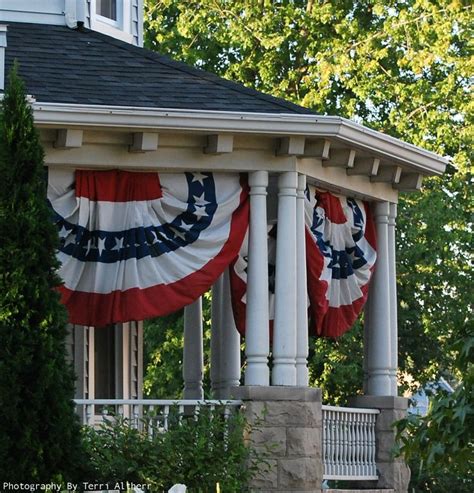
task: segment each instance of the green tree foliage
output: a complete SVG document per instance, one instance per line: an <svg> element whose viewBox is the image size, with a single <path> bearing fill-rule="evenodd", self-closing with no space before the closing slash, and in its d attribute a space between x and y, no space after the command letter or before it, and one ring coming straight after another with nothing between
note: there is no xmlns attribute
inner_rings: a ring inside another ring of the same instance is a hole
<svg viewBox="0 0 474 493"><path fill-rule="evenodd" d="M64 342L66 317L57 293L53 289L61 283L56 274L58 264L54 254L58 244L57 232L50 219L50 212L46 203L46 191L42 150L37 132L34 127L32 110L26 100L24 87L14 68L10 76L8 88L1 106L0 123L0 235L2 243L0 255L0 478L4 481L18 482L25 481L47 482L56 479L73 477L79 463L80 435L72 403L74 380L72 370L66 363Z"/></svg>
<svg viewBox="0 0 474 493"><path fill-rule="evenodd" d="M428 414L424 416L411 415L397 423L400 452L404 454L411 465L412 473L412 482L421 491L428 491L434 493L443 493L454 486L457 493L469 493L473 491L474 485L474 345L474 334L470 333L455 343L453 349L458 355L456 363L459 371L463 373L463 379L453 393L439 391L432 397Z"/></svg>
<svg viewBox="0 0 474 493"><path fill-rule="evenodd" d="M454 364L456 354L446 348L463 331L472 312L472 257L470 253L470 237L472 230L472 204L469 198L472 177L470 148L472 103L469 97L469 79L473 66L469 43L472 38L472 14L469 2L458 0L340 0L336 1L286 0L231 1L227 0L146 0L145 42L148 47L212 72L268 93L294 101L323 114L336 114L351 118L376 129L451 158L454 164L442 178L427 179L422 193L402 196L399 205L398 236L398 274L401 379L407 387L411 382L404 375L414 376L413 387L428 381L443 373L450 379L462 377ZM362 342L360 330L356 330L339 342L315 341L312 362L312 381L325 387L326 396L340 403L343 395L354 390L355 377L361 376ZM339 363L344 361L352 365L348 388L334 373L340 376Z"/></svg>

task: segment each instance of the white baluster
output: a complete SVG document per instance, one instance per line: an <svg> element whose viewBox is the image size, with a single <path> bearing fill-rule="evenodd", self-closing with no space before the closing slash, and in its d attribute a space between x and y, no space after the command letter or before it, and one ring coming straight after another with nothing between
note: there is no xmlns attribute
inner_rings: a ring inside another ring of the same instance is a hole
<svg viewBox="0 0 474 493"><path fill-rule="evenodd" d="M327 411L323 410L323 465L325 470L327 471L328 466L329 462L328 459L329 443L328 424Z"/></svg>
<svg viewBox="0 0 474 493"><path fill-rule="evenodd" d="M139 418L140 414L140 409L139 405L134 405L132 406L133 418L133 426L135 429L139 429L140 427L140 422Z"/></svg>
<svg viewBox="0 0 474 493"><path fill-rule="evenodd" d="M154 411L154 405L149 405L147 411L147 418L146 422L148 427L148 436L153 439L154 433L153 417Z"/></svg>
<svg viewBox="0 0 474 493"><path fill-rule="evenodd" d="M94 406L93 404L89 404L85 406L86 408L86 421L87 425L91 426L92 424L92 418L94 415Z"/></svg>
<svg viewBox="0 0 474 493"><path fill-rule="evenodd" d="M329 411L331 418L331 474L337 474L337 453L336 432L337 424L336 417L336 413L333 411Z"/></svg>
<svg viewBox="0 0 474 493"><path fill-rule="evenodd" d="M169 427L169 413L170 409L169 405L165 405L163 411L163 427L165 431L168 431Z"/></svg>
<svg viewBox="0 0 474 493"><path fill-rule="evenodd" d="M356 470L355 474L358 476L362 476L362 448L363 446L361 438L360 422L361 416L358 412L356 415L356 446L355 444L356 452Z"/></svg>
<svg viewBox="0 0 474 493"><path fill-rule="evenodd" d="M349 464L349 444L348 421L348 416L346 412L341 412L340 414L343 431L343 470L344 470L343 474L346 475L348 474Z"/></svg>
<svg viewBox="0 0 474 493"><path fill-rule="evenodd" d="M363 448L362 446L363 466L363 474L367 476L369 472L368 467L368 443L367 420L367 416L368 415L365 414L361 415L362 421L362 440Z"/></svg>
<svg viewBox="0 0 474 493"><path fill-rule="evenodd" d="M369 415L371 419L371 439L370 444L371 458L370 463L371 461L371 469L372 469L371 473L372 475L376 475L376 446L375 427L376 415L372 414L370 415Z"/></svg>

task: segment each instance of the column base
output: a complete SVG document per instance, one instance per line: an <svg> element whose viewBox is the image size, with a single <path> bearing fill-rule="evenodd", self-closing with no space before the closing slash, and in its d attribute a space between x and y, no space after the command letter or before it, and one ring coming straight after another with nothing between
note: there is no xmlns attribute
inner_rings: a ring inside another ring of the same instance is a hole
<svg viewBox="0 0 474 493"><path fill-rule="evenodd" d="M396 493L407 493L410 479L410 469L401 457L393 457L392 451L395 444L395 437L396 433L393 427L394 422L404 418L406 415L408 404L408 399L394 396L377 396L365 395L363 396L354 396L349 399L349 406L359 408L371 408L380 410L376 424L376 454L377 469L379 477L378 481L373 481L357 484L358 487L363 488L391 489Z"/></svg>
<svg viewBox="0 0 474 493"><path fill-rule="evenodd" d="M320 493L323 476L322 449L322 422L321 393L320 389L301 387L240 386L232 389L232 397L244 401L244 411L251 428L247 438L254 450L264 458L266 463L261 472L256 474L250 485L251 492L306 492Z"/></svg>

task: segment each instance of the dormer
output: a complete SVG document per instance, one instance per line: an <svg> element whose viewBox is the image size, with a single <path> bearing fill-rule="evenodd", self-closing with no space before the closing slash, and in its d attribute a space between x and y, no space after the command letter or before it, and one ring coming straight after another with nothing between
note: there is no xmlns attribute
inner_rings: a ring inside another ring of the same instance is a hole
<svg viewBox="0 0 474 493"><path fill-rule="evenodd" d="M0 0L0 23L19 22L60 25L65 25L74 28L81 24L86 27L137 46L143 46L143 0Z"/></svg>

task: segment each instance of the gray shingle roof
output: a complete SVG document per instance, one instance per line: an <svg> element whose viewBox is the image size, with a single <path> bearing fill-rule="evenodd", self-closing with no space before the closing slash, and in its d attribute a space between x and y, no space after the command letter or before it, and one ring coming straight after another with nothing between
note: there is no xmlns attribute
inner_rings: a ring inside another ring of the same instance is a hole
<svg viewBox="0 0 474 493"><path fill-rule="evenodd" d="M152 51L143 49L87 29L73 30L66 27L40 24L10 23L8 27L6 57L6 70L12 66L14 59L18 59L20 74L25 81L28 92L40 102L86 104L204 110L276 113L312 113L310 110L254 90L176 61Z"/></svg>

